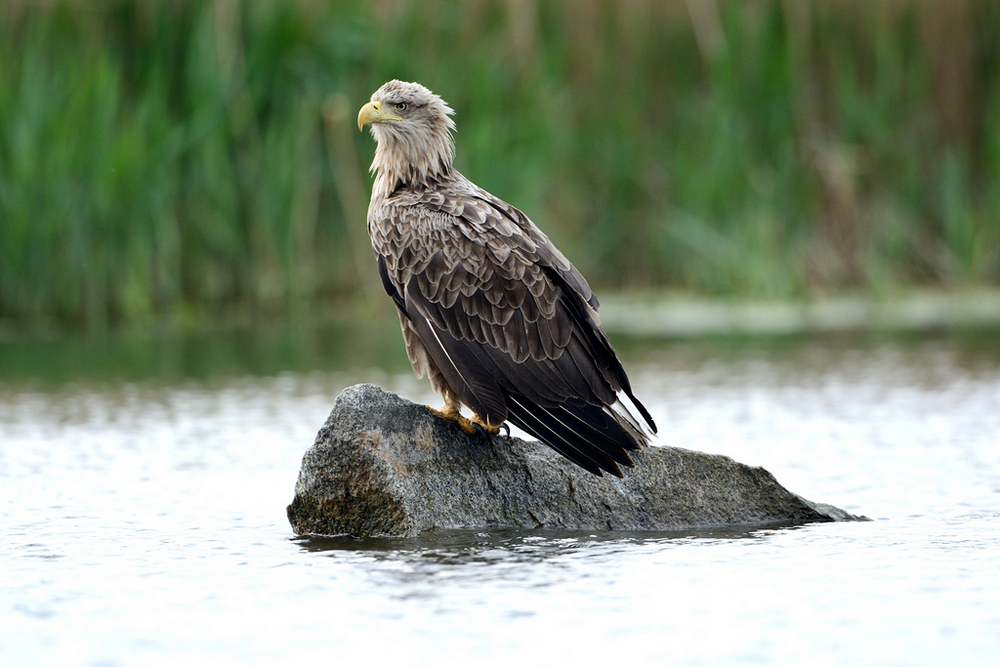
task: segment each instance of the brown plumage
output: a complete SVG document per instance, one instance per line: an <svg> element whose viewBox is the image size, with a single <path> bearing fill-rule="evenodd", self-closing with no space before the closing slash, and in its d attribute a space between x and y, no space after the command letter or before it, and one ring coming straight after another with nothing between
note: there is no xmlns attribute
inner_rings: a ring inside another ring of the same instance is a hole
<svg viewBox="0 0 1000 667"><path fill-rule="evenodd" d="M592 473L622 475L619 465L633 466L627 451L649 444L646 429L657 432L650 415L632 393L627 376L600 325L597 300L583 276L523 213L475 185L453 168L452 109L422 85L392 80L381 87L359 113L359 129L369 123L378 144L371 170L377 172L368 213L368 228L383 285L397 306L408 356L418 377L427 374L434 390L442 395L446 404L436 414L458 422L469 433L478 426L494 434L508 420ZM476 412L470 420L460 416L460 403ZM644 424L619 399L628 398Z"/></svg>

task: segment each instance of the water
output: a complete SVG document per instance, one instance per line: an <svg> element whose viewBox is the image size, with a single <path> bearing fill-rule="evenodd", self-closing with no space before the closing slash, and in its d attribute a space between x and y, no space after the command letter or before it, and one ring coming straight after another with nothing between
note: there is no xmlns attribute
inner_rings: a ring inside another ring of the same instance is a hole
<svg viewBox="0 0 1000 667"><path fill-rule="evenodd" d="M883 665L995 664L1000 646L1000 347L946 339L919 341L645 345L630 351L633 382L661 426L661 442L717 453L766 468L795 493L871 517L873 522L676 534L446 532L408 541L294 537L284 516L301 458L340 388L361 380L377 382L416 400L433 401L425 385L406 375L375 370L126 382L0 383L0 665L290 664L299 661L425 664L596 663Z"/></svg>

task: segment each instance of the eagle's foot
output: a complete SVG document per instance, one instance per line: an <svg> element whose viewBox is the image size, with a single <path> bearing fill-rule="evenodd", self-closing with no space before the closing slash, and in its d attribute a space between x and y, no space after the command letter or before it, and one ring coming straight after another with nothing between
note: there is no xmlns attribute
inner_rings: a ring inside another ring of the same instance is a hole
<svg viewBox="0 0 1000 667"><path fill-rule="evenodd" d="M470 419L462 416L457 405L446 403L440 410L427 406L429 411L433 414L444 419L455 422L467 434L472 435L478 433L484 438L490 435L496 435L500 433L500 428L492 426L485 422L474 413Z"/></svg>
<svg viewBox="0 0 1000 667"><path fill-rule="evenodd" d="M440 410L427 406L429 411L433 414L441 418L457 423L460 428L466 433L470 435L477 433L477 426L469 419L461 415L457 406L446 403Z"/></svg>
<svg viewBox="0 0 1000 667"><path fill-rule="evenodd" d="M473 413L473 414L470 420L474 425L482 429L486 434L493 435L497 435L501 432L499 427L492 426L482 420L477 414Z"/></svg>

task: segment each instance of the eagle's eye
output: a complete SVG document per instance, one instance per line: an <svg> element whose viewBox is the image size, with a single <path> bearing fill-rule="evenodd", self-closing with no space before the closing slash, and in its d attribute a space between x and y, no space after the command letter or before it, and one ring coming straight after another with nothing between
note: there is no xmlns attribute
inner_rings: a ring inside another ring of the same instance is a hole
<svg viewBox="0 0 1000 667"><path fill-rule="evenodd" d="M397 110L402 111L406 110L408 105L404 102L399 102L394 105Z"/></svg>

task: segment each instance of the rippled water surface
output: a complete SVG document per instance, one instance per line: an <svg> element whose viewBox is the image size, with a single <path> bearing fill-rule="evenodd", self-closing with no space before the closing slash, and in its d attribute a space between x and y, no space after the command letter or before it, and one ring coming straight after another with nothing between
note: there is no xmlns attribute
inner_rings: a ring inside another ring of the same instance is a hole
<svg viewBox="0 0 1000 667"><path fill-rule="evenodd" d="M447 532L408 541L294 537L285 518L299 464L341 387L372 380L415 400L433 401L426 386L407 376L370 371L208 379L196 382L72 383L47 386L0 380L0 665L290 664L296 660L391 662L396 664L587 663L885 665L995 664L1000 651L1000 354L995 345L930 340L871 344L814 342L760 345L663 345L632 352L631 376L661 427L661 443L717 453L766 468L795 493L873 518L872 522L679 534Z"/></svg>

